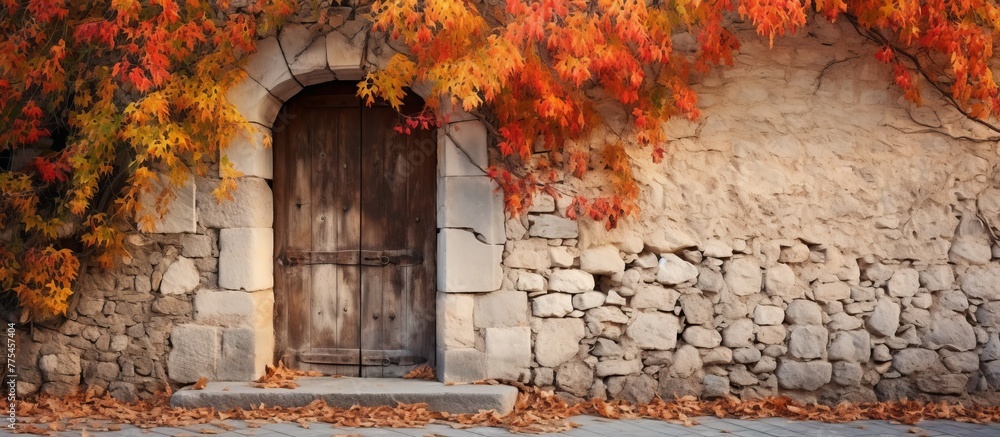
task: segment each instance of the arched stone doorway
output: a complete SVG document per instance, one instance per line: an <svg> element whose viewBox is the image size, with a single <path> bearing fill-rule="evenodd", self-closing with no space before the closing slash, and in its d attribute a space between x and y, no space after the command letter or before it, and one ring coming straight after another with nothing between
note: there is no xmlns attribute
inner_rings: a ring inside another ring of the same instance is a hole
<svg viewBox="0 0 1000 437"><path fill-rule="evenodd" d="M449 124L438 129L434 157L437 162L435 185L436 232L435 357L438 379L446 381L471 381L487 377L489 367L481 333L477 333L469 293L491 292L500 289L502 278L501 258L505 240L502 200L484 171L488 163L486 129L478 120L457 108L449 112ZM355 81L362 79L365 23L347 22L328 35L316 37L301 25L292 24L284 27L278 38L272 37L259 41L258 50L246 63L247 78L230 91L228 98L256 129L254 134L235 139L223 156L244 174L237 183L241 188L252 185L255 190L269 190L268 185L252 182L273 179L275 172L270 140L274 130L282 129L282 105L306 87L335 80ZM219 285L221 289L273 295L275 279L274 265L278 255L274 249L274 226L263 228L242 228L220 229ZM273 312L264 305L259 305L246 322L255 328L253 352L246 359L253 362L254 373L246 378L259 377L265 364L279 359L282 352L276 348ZM492 356L497 357L504 345L497 344ZM497 369L509 367L503 360L497 362ZM416 93L427 99L417 86Z"/></svg>

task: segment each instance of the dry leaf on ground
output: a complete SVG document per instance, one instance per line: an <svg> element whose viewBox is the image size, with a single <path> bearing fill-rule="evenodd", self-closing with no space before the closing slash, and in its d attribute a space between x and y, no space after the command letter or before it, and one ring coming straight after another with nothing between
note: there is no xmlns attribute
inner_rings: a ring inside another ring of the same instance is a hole
<svg viewBox="0 0 1000 437"><path fill-rule="evenodd" d="M280 360L276 366L266 366L265 375L252 384L253 387L262 388L281 388L292 389L299 386L294 381L297 377L307 376L314 377L323 375L315 371L304 371L288 368Z"/></svg>
<svg viewBox="0 0 1000 437"><path fill-rule="evenodd" d="M202 390L207 387L208 382L207 378L203 377L197 380L197 381L192 387L193 390Z"/></svg>
<svg viewBox="0 0 1000 437"><path fill-rule="evenodd" d="M425 364L423 364L417 367L416 367L403 376L404 379L415 379L436 380L436 375L434 369L429 366Z"/></svg>
<svg viewBox="0 0 1000 437"><path fill-rule="evenodd" d="M581 414L590 414L612 419L649 418L694 425L696 417L709 416L752 419L771 417L830 422L845 422L857 420L888 420L911 425L925 419L946 419L977 423L1000 423L1000 406L969 405L905 401L827 405L798 403L787 397L774 397L743 401L734 397L712 400L699 400L690 396L667 401L657 398L647 404L633 405L620 401L595 400L569 405L551 392L513 382L507 382L520 390L512 413L503 416L489 410L473 414L453 414L431 411L426 404L402 404L394 406L334 408L319 400L298 408L266 407L220 412L210 408L183 409L171 407L166 393L148 400L125 404L106 395L87 393L62 398L44 395L25 398L19 404L19 417L24 424L14 432L44 435L54 431L34 425L59 423L56 428L71 431L121 428L114 424L128 423L143 428L213 425L225 430L218 420L244 420L249 428L258 428L264 423L294 422L301 425L317 422L346 427L422 427L432 423L446 423L458 428L473 426L501 427L515 433L538 433L561 432L577 427L567 418ZM267 383L287 381L301 374L281 366L271 372ZM8 405L0 399L0 408ZM111 422L107 426L95 421Z"/></svg>

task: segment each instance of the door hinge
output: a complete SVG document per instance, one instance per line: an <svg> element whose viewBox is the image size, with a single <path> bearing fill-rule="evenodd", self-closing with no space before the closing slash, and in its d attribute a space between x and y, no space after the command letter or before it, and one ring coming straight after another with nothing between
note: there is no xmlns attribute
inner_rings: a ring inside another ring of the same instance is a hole
<svg viewBox="0 0 1000 437"><path fill-rule="evenodd" d="M391 264L399 266L409 266L421 264L423 260L419 253L414 250L403 249L399 250L352 250L330 251L309 251L290 249L285 251L277 258L280 264L290 266L324 264L347 265L384 266Z"/></svg>

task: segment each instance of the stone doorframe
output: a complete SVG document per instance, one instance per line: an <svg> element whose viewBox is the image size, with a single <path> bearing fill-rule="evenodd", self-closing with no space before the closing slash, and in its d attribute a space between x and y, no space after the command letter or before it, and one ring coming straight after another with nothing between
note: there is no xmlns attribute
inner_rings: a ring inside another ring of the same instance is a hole
<svg viewBox="0 0 1000 437"><path fill-rule="evenodd" d="M272 129L282 129L281 105L306 86L334 80L360 80L363 76L363 50L367 33L365 23L349 21L327 35L313 35L304 25L292 24L284 27L279 36L258 41L257 52L250 56L244 68L248 77L230 91L227 97L250 123L257 125L257 134L235 139L224 155L243 176L239 178L236 199L268 204L266 211L258 210L263 216L256 227L219 228L219 246L218 287L231 298L240 292L252 294L257 310L245 312L241 325L254 327L253 351L245 356L254 363L252 374L230 375L230 379L250 379L259 377L275 356L273 317L273 219L272 194L266 181L272 178L272 150L267 146ZM438 159L437 198L437 378L444 381L468 381L482 378L485 361L481 342L478 350L473 319L472 299L456 293L492 292L500 289L503 275L501 259L505 241L503 200L483 170L488 163L486 130L482 123L464 111L456 110L450 114L448 126L438 129L438 150L414 150L409 159ZM427 92L417 88L416 93L427 99ZM247 205L236 210L253 209L254 205Z"/></svg>

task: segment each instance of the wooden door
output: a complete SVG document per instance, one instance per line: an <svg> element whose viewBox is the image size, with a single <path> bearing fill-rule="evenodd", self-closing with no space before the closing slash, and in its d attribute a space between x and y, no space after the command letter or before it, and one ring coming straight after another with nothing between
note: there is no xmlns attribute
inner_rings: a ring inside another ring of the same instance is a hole
<svg viewBox="0 0 1000 437"><path fill-rule="evenodd" d="M436 133L422 130L406 136L393 131L399 116L389 105L364 106L355 94L354 83L333 83L307 88L287 102L273 129L274 164L276 329L279 358L291 367L352 376L396 377L423 363L434 366L435 349L434 300L436 240L435 200L436 186ZM411 98L403 110L419 110L419 99Z"/></svg>

